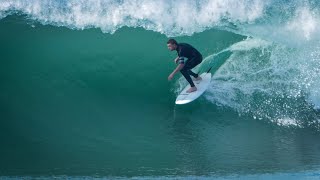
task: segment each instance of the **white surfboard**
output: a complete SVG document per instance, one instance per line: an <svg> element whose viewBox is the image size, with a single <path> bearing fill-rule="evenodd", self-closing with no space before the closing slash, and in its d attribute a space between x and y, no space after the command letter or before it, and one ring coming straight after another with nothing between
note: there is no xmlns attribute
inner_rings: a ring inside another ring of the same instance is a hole
<svg viewBox="0 0 320 180"><path fill-rule="evenodd" d="M193 101L202 95L208 87L211 81L211 73L204 73L199 76L203 79L199 81L194 81L195 86L197 87L197 91L189 93L185 92L190 88L190 85L187 85L178 96L175 102L175 104L185 104L189 103Z"/></svg>

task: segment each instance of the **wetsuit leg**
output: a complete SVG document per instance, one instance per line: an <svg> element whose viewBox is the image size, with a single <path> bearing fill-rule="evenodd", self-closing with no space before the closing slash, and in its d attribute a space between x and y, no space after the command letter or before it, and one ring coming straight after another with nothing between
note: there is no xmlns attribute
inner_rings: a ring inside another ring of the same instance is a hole
<svg viewBox="0 0 320 180"><path fill-rule="evenodd" d="M188 69L183 68L183 69L180 70L180 71L185 78L189 83L191 87L194 87L195 86L193 82L189 73L190 70Z"/></svg>
<svg viewBox="0 0 320 180"><path fill-rule="evenodd" d="M196 78L199 76L199 75L193 72L189 69L188 72L190 75Z"/></svg>
<svg viewBox="0 0 320 180"><path fill-rule="evenodd" d="M202 62L202 57L197 57L192 59L188 62L187 62L184 68L180 70L180 71L185 78L189 83L191 87L194 87L195 86L192 80L190 75L191 75L196 78L198 77L198 74L195 73L190 70Z"/></svg>

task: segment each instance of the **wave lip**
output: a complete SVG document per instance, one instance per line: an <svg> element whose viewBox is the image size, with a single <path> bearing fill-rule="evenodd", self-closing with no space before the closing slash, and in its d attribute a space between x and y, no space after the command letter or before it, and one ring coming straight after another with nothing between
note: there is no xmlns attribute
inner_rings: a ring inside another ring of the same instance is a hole
<svg viewBox="0 0 320 180"><path fill-rule="evenodd" d="M0 14L4 17L5 12L14 11L28 15L28 16L45 24L51 24L73 28L81 29L91 27L101 28L105 32L112 33L122 26L137 27L142 27L149 30L153 30L159 32L169 35L190 35L195 32L199 32L215 26L219 26L223 19L227 19L230 22L252 22L263 16L266 4L265 1L259 0L251 1L253 0L201 0L197 1L179 0L135 0L129 1L107 0L54 0L3 0L0 4Z"/></svg>
<svg viewBox="0 0 320 180"><path fill-rule="evenodd" d="M217 28L234 32L239 34L256 37L282 43L298 45L304 42L319 40L320 34L320 8L319 3L312 0L303 1L295 0L291 1L279 0L201 0L194 1L184 0L133 0L129 1L125 0L2 0L0 3L0 19L5 17L10 14L15 13L24 14L33 20L41 22L43 24L50 24L58 26L64 26L75 29L95 28L99 28L106 33L113 33L118 29L124 26L133 27L140 27L162 33L171 36L189 35L209 29L213 28Z"/></svg>
<svg viewBox="0 0 320 180"><path fill-rule="evenodd" d="M45 24L49 24L77 29L82 29L94 27L99 28L104 32L109 33L113 33L118 29L124 26L133 27L140 27L162 33L170 36L191 35L194 33L203 31L207 29L218 28L250 36L258 37L284 43L293 43L298 44L303 41L318 40L320 36L320 5L312 0L302 2L297 0L290 1L262 0L199 0L195 1L183 0L133 0L129 1L121 0L2 0L0 3L0 18L3 18L9 14L16 13L26 14L29 18Z"/></svg>

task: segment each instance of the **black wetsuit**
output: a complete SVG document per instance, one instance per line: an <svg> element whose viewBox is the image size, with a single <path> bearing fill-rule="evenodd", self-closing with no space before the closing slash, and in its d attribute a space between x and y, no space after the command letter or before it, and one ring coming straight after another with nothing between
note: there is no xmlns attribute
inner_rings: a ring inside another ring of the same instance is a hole
<svg viewBox="0 0 320 180"><path fill-rule="evenodd" d="M196 78L198 77L198 74L195 73L190 70L202 62L202 56L199 51L198 51L193 47L190 45L186 43L179 43L177 49L177 51L179 59L178 63L180 64L184 64L184 66L180 71L189 83L191 87L194 87L195 86L190 76L191 75Z"/></svg>

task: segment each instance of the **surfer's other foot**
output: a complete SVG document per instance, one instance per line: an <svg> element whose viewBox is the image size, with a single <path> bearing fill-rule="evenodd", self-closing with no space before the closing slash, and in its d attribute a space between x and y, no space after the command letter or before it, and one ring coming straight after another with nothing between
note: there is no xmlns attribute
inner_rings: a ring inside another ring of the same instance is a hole
<svg viewBox="0 0 320 180"><path fill-rule="evenodd" d="M196 78L194 78L194 81L199 81L203 79L199 76Z"/></svg>
<svg viewBox="0 0 320 180"><path fill-rule="evenodd" d="M198 90L197 89L196 87L190 87L187 91L187 93L190 93Z"/></svg>

